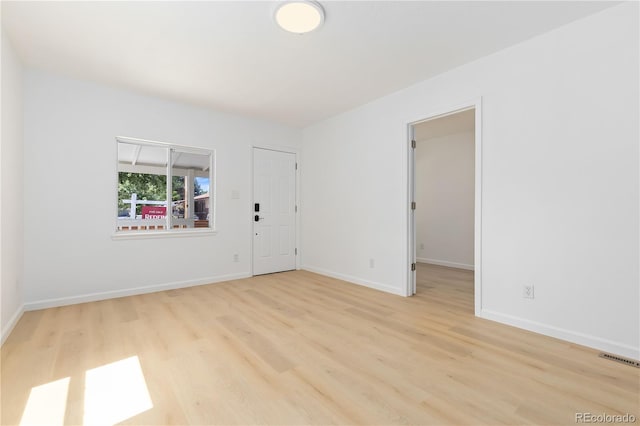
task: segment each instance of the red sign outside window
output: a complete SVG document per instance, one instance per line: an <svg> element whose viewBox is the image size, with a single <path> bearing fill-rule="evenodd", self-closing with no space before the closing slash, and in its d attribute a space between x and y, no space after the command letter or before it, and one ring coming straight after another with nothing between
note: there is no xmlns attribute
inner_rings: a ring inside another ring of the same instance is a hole
<svg viewBox="0 0 640 426"><path fill-rule="evenodd" d="M161 219L166 217L166 207L158 206L142 206L142 219Z"/></svg>

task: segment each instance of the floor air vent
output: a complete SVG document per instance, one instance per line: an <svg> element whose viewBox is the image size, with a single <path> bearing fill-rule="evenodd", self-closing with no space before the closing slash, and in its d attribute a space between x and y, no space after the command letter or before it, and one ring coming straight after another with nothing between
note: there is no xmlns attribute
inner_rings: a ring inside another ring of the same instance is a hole
<svg viewBox="0 0 640 426"><path fill-rule="evenodd" d="M632 366L638 368L640 368L640 362L635 360L624 358L619 356L613 355L606 353L600 353L600 357L621 363L627 365Z"/></svg>

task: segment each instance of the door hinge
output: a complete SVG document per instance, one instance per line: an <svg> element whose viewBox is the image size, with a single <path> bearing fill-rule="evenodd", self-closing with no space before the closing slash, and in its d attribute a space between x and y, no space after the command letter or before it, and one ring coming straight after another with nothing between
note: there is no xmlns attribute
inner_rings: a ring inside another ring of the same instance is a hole
<svg viewBox="0 0 640 426"><path fill-rule="evenodd" d="M298 251L296 247L294 251L295 255L299 254L298 253Z"/></svg>
<svg viewBox="0 0 640 426"><path fill-rule="evenodd" d="M411 271L415 271L416 269L416 263L412 263L411 266Z"/></svg>
<svg viewBox="0 0 640 426"><path fill-rule="evenodd" d="M411 203L411 210L416 210L416 202L414 201L412 202Z"/></svg>
<svg viewBox="0 0 640 426"><path fill-rule="evenodd" d="M299 206L295 205L295 210L296 214L298 211L298 207Z"/></svg>
<svg viewBox="0 0 640 426"><path fill-rule="evenodd" d="M411 146L414 150L416 147L416 142L417 141L413 140L411 142Z"/></svg>
<svg viewBox="0 0 640 426"><path fill-rule="evenodd" d="M298 164L296 161L295 166L295 170L298 170Z"/></svg>

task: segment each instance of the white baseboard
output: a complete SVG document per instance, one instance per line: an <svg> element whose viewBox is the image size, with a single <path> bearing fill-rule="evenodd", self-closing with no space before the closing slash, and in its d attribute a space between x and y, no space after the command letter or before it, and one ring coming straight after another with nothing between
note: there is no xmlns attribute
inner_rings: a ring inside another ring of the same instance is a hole
<svg viewBox="0 0 640 426"><path fill-rule="evenodd" d="M420 263L424 263L442 266L450 267L454 268L470 270L474 271L474 265L466 264L435 259L423 258L416 258L416 261Z"/></svg>
<svg viewBox="0 0 640 426"><path fill-rule="evenodd" d="M3 326L2 329L0 339L0 346L4 343L6 339L10 334L15 326L22 316L25 311L25 305L21 305L11 318L8 323Z"/></svg>
<svg viewBox="0 0 640 426"><path fill-rule="evenodd" d="M537 333L548 336L618 355L638 360L640 359L640 348L635 348L631 346L589 335L521 318L489 310L482 309L477 316L486 319L509 325Z"/></svg>
<svg viewBox="0 0 640 426"><path fill-rule="evenodd" d="M405 296L403 290L398 288L352 276L334 272L325 269L307 265L302 265L301 269L341 280L360 285L377 290L401 296Z"/></svg>
<svg viewBox="0 0 640 426"><path fill-rule="evenodd" d="M203 285L238 279L248 278L252 275L247 271L246 273L232 274L193 280L181 281L126 289L111 291L94 293L90 293L83 295L59 298L48 299L26 303L24 307L25 311L35 310L96 301L161 291Z"/></svg>

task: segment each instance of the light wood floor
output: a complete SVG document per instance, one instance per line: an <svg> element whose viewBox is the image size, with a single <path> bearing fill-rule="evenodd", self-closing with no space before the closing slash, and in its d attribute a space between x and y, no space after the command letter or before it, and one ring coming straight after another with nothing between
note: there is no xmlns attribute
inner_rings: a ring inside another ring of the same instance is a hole
<svg viewBox="0 0 640 426"><path fill-rule="evenodd" d="M639 369L598 358L596 351L473 317L472 272L419 264L418 294L412 298L398 297L307 272L299 271L26 313L2 348L1 424L19 424L32 389L67 377L66 407L62 406L65 424L80 424L91 414L84 388L98 367L137 356L153 408L119 419L124 424L266 424L289 425L318 424L575 424L575 412L639 415ZM112 393L132 392L134 374L119 379L110 373ZM113 412L107 393L99 398L106 412ZM32 400L30 410L39 408Z"/></svg>

